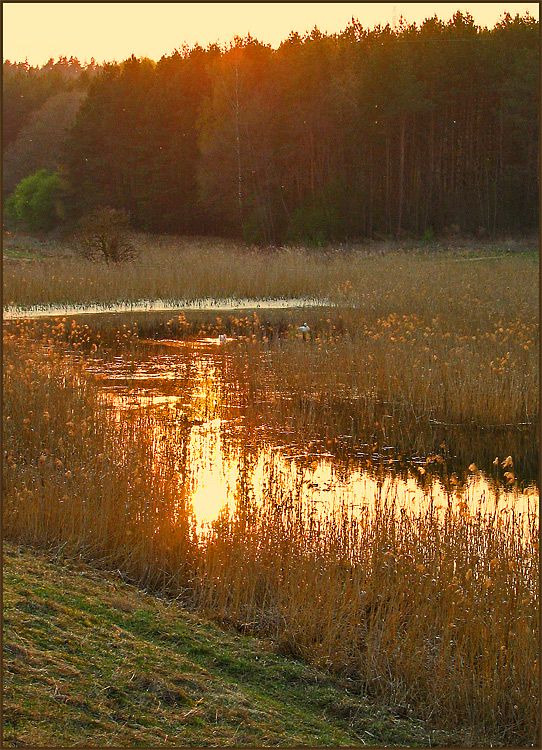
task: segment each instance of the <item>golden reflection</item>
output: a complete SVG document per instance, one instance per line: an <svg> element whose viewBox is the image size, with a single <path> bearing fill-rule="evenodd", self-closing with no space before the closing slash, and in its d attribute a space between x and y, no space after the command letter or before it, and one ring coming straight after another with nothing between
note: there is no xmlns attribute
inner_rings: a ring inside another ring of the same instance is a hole
<svg viewBox="0 0 542 750"><path fill-rule="evenodd" d="M220 432L222 420L215 419L193 428L190 433L188 462L190 479L190 497L198 522L200 526L207 524L217 518L221 510L229 506L230 487L235 486L236 476L235 472L236 466L233 460L224 461L222 457L222 440Z"/></svg>
<svg viewBox="0 0 542 750"><path fill-rule="evenodd" d="M165 354L153 352L148 360L128 361L118 357L110 362L93 362L89 369L103 383L103 397L117 424L145 413L146 421L138 423L138 439L148 440L153 447L154 465L157 472L165 461L174 461L178 478L180 502L191 504L199 528L208 527L222 512L237 513L249 503L281 505L295 501L316 519L330 513L345 513L354 518L366 513L376 513L385 505L410 514L426 513L442 518L448 509L466 508L471 515L499 514L504 517L513 512L518 519L537 513L538 492L534 487L522 492L498 487L471 464L467 484L454 483L454 476L446 485L438 476L428 477L419 460L407 471L392 473L393 458L375 468L362 451L358 461L341 459L327 450L329 441L314 441L309 449L297 450L294 445L275 443L263 429L249 423L245 413L238 384L234 385L228 367L228 356L218 339L204 339L196 343L178 342Z"/></svg>

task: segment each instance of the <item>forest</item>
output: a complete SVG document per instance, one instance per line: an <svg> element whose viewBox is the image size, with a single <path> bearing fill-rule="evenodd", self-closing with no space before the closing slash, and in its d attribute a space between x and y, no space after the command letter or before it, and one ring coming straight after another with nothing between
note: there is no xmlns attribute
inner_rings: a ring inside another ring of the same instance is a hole
<svg viewBox="0 0 542 750"><path fill-rule="evenodd" d="M77 59L64 57L38 68L19 62L3 62L4 225L41 231L69 227L100 206L126 211L134 229L154 233L203 234L236 237L252 243L321 245L367 239L416 237L429 239L442 234L472 234L480 237L530 233L538 230L539 22L529 16L505 14L492 29L478 27L469 14L458 11L448 23L434 16L418 26L401 19L397 25L365 29L354 18L341 33L292 33L276 50L251 37L237 37L226 47L182 47L156 61L133 56L123 62L81 64Z"/></svg>

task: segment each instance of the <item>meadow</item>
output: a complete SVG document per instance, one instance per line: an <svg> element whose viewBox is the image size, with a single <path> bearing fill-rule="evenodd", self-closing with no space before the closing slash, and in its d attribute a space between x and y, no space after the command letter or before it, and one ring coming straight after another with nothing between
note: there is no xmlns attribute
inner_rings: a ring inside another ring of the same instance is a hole
<svg viewBox="0 0 542 750"><path fill-rule="evenodd" d="M26 251L12 242L4 268L4 301L11 305L234 296L264 298L298 296L326 298L332 306L299 312L312 328L309 342L296 335L297 315L267 314L122 318L118 326L103 319L4 322L4 531L7 538L120 571L129 580L207 614L226 626L271 639L279 653L308 661L347 678L366 694L409 711L438 727L469 728L468 744L528 744L536 742L538 727L538 517L472 513L457 486L452 492L456 501L441 518L428 513L397 514L392 496L368 498L379 512L356 518L331 511L316 521L275 476L258 502L240 487L235 513L222 515L205 531L197 529L188 498L179 490L178 459L188 432L177 426L165 440L168 450L156 451L156 416L141 407L120 420L103 407L98 384L85 373L84 358L99 352L114 356L137 346L142 338L229 334L234 339L230 366L247 400L266 422L281 424L289 417L292 429L309 443L323 423L371 430L375 441L385 441L390 430L431 462L438 460L425 428L482 430L490 466L493 430L521 431L536 456L538 413L538 302L536 254L515 242L449 248L377 246L310 252L294 248L259 251L230 244L140 237L141 256L132 264L118 268L89 264L65 252ZM503 489L521 480L522 456L511 448L512 465L507 464L502 436L497 459Z"/></svg>

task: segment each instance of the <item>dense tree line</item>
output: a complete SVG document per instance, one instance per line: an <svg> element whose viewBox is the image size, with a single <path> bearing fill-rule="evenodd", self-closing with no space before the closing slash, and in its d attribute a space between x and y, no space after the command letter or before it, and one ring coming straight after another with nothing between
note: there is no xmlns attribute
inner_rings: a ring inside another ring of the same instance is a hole
<svg viewBox="0 0 542 750"><path fill-rule="evenodd" d="M292 34L276 50L251 38L235 38L228 48L183 48L157 62L133 58L90 75L81 69L62 93L81 91L76 118L61 146L60 163L70 183L66 208L73 219L103 205L127 211L136 227L152 231L229 233L264 242L298 241L319 243L367 237L433 234L444 230L485 233L530 231L538 227L539 23L529 16L504 16L493 29L479 28L468 14L457 12L447 24L434 16L418 26L401 21L396 29L378 26L367 31L354 19L341 34ZM31 120L4 90L4 147L33 126ZM55 104L45 82L35 91L29 82L31 111ZM7 70L12 90L20 70ZM36 168L51 168L51 163L34 162Z"/></svg>
<svg viewBox="0 0 542 750"><path fill-rule="evenodd" d="M61 166L63 150L68 134L75 121L75 117L88 88L89 80L99 72L100 68L95 62L82 66L77 59L62 57L57 61L49 60L41 69L24 63L3 62L3 184L4 194L9 196L21 180L40 170L54 170Z"/></svg>
<svg viewBox="0 0 542 750"><path fill-rule="evenodd" d="M31 66L26 62L3 61L3 149L7 148L15 141L21 130L29 121L31 115L51 97L69 90L85 89L91 76L97 72L98 67L94 61L83 67L76 58L61 57L58 61L50 60L40 68Z"/></svg>

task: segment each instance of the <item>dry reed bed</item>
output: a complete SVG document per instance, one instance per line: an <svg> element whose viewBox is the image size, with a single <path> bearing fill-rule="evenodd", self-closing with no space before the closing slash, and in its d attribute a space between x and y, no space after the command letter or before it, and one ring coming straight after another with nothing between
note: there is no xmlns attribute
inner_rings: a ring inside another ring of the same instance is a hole
<svg viewBox="0 0 542 750"><path fill-rule="evenodd" d="M283 250L271 253L250 251L246 248L221 241L202 240L195 242L179 239L144 239L139 241L142 251L137 261L119 266L107 266L90 262L76 256L45 257L35 261L6 264L4 270L4 299L6 303L26 306L41 304L99 303L117 301L133 301L145 299L190 300L209 297L222 298L246 298L252 295L265 298L310 296L318 287L331 287L336 276L342 277L341 268L345 262L335 261L326 269L320 259L299 251Z"/></svg>
<svg viewBox="0 0 542 750"><path fill-rule="evenodd" d="M345 300L359 304L364 313L381 317L393 312L406 315L414 310L429 322L439 311L459 323L475 313L478 318L488 299L493 310L515 306L519 309L536 301L537 260L535 254L503 255L501 245L474 246L477 254L486 260L471 260L469 250L425 252L405 252L393 246L379 245L348 251L309 251L293 248L255 249L222 240L139 236L135 241L141 251L137 261L119 266L92 263L73 255L49 255L23 262L4 262L4 304L23 306L59 303L68 304L156 299L173 300L183 299L245 297L278 298L311 296Z"/></svg>
<svg viewBox="0 0 542 750"><path fill-rule="evenodd" d="M513 514L506 519L470 516L464 504L440 522L429 516L396 516L391 496L380 499L379 513L356 519L344 515L317 518L303 511L281 485L280 477L270 475L265 496L257 506L247 492L240 492L236 514L219 518L207 535L197 533L176 451L182 452L187 433L178 425L162 444L168 448L156 454L158 424L144 409L118 421L100 405L97 388L70 363L67 367L53 343L30 341L17 332L4 336L4 530L7 538L53 547L118 569L144 585L172 594L248 631L267 633L285 651L321 662L348 675L370 691L448 725L468 724L479 738L512 744L535 743L538 726L538 520L534 514L525 526Z"/></svg>
<svg viewBox="0 0 542 750"><path fill-rule="evenodd" d="M103 344L118 346L136 345L141 327L146 337L154 327L165 338L190 338L195 332L216 336L220 331L236 336L226 350L232 357L232 377L256 401L268 420L283 423L295 404L296 430L302 433L306 426L319 421L331 409L339 416L341 402L347 427L361 433L369 426L386 441L386 428L401 425L412 450L424 450L423 443L417 444L431 422L451 426L503 427L520 425L534 436L539 417L539 364L536 320L516 319L488 329L476 328L477 334L466 333L439 322L427 325L415 314L400 316L394 313L371 321L360 312L334 307L326 314L312 310L302 312L312 327L312 341L302 342L295 328L301 313L283 315L288 322L268 322L262 313L244 317L208 315L208 322L188 322L183 314L164 323L133 322L109 329L98 319L83 323L65 319L32 323L10 322L8 328L25 336L51 336L75 349L94 351ZM281 328L281 336L271 334Z"/></svg>
<svg viewBox="0 0 542 750"><path fill-rule="evenodd" d="M376 255L360 251L315 253L292 249L250 252L232 243L203 240L140 237L141 255L135 263L109 268L74 258L54 258L6 267L4 274L4 300L17 305L162 298L327 296L335 303L324 320L314 309L303 313L314 329L312 345L302 350L293 341L269 344L257 317L243 326L229 324L228 332L255 342L262 339L272 377L300 395L317 392L321 402L335 394L384 402L405 415L463 424L469 422L487 425L538 422L538 311L537 258L533 255L520 254L473 260L460 253L410 254L393 250ZM256 388L262 381L264 359L252 348L247 356ZM489 245L480 256L493 251Z"/></svg>
<svg viewBox="0 0 542 750"><path fill-rule="evenodd" d="M447 457L444 464L426 463L427 480L436 468L441 481L463 484L470 480L467 468L474 460L494 487L517 487L515 475L527 486L538 476L536 421L503 423L502 418L522 418L523 411L512 412L510 405L530 402L535 415L537 374L534 350L523 345L531 333L529 328L512 337L516 345L512 352L514 365L498 374L497 385L503 395L498 402L494 379L480 378L475 383L485 397L485 411L480 410L480 403L466 405L464 422L443 422L446 411L427 403L429 381L424 382L425 374L437 378L440 371L428 356L427 374L421 366L412 373L405 367L407 388L401 380L401 367L419 353L416 341L409 340L410 352L404 351L395 358L400 369L391 393L375 386L378 371L387 371L390 350L409 337L397 331L408 324L406 334L412 335L414 324L409 318L391 325L389 320L376 321L374 339L383 338L374 357L366 344L356 353L352 337L345 329L340 308L325 314L309 311L314 338L311 344L302 342L295 326L299 312L267 311L257 314L219 316L210 312L170 318L163 314L136 315L129 325L121 323L130 316L120 315L91 317L83 324L74 320L10 322L8 328L29 336L51 336L75 349L91 353L99 347L101 357L121 351L128 361L146 361L149 356L148 340L190 339L226 333L235 337L225 348L217 347L215 363L221 371L218 380L224 393L241 401L250 423L276 427L279 435L286 424L295 431L296 443L305 444L324 438L334 446L337 435L351 435L355 442L394 445L396 454L427 456L444 453ZM491 355L497 360L500 346L508 362L512 354L505 329L487 337L485 350L467 362L458 346L460 361L465 369L483 368ZM495 456L505 456L514 454L514 479L494 465ZM514 373L522 371L526 388L515 393ZM413 399L415 379L421 380L418 402ZM450 382L435 383L438 394ZM364 390L359 386L364 374L369 376ZM358 327L358 345L361 328L366 335L366 322ZM459 388L454 393L465 401L465 395ZM434 346L436 337L421 340ZM447 406L457 403L456 398L448 400ZM485 420L476 424L475 415ZM469 351L473 353L471 341L468 336Z"/></svg>
<svg viewBox="0 0 542 750"><path fill-rule="evenodd" d="M437 324L427 325L414 314L401 316L394 314L369 322L363 315L335 311L305 347L292 337L270 345L255 338L245 344L241 370L250 381L253 390L273 394L272 410L277 413L277 404L283 394L305 398L308 408L332 402L338 397L356 401L358 412L370 410L375 415L375 404L386 404L386 414L396 420L435 420L450 424L474 424L488 426L531 423L537 425L539 412L537 323L518 320L489 330L477 329L476 335L454 330L445 330ZM338 337L329 325L338 314L345 333ZM313 312L306 315L311 323L316 316Z"/></svg>

